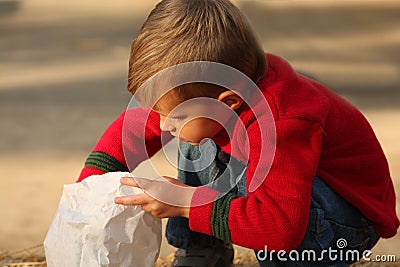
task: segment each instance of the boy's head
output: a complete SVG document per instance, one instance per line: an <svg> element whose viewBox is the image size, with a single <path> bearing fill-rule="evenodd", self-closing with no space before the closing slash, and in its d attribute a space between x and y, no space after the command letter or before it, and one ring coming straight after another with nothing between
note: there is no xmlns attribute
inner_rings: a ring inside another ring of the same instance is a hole
<svg viewBox="0 0 400 267"><path fill-rule="evenodd" d="M163 0L154 8L143 25L137 37L132 44L129 63L128 84L128 89L133 95L152 76L167 68L186 62L201 61L218 62L232 67L247 75L256 84L264 74L266 67L265 54L254 33L242 13L229 0ZM197 97L210 97L227 104L232 110L239 106L234 93L225 88L213 84L203 83L192 83L176 87L165 96L157 103L157 107L152 108L161 110L160 114L170 111L173 107L165 107L169 103L179 103Z"/></svg>
<svg viewBox="0 0 400 267"><path fill-rule="evenodd" d="M265 54L254 33L241 12L229 0L163 0L153 9L141 29L137 37L132 44L129 64L128 83L128 89L133 95L145 81L163 69L185 62L200 61L208 61L226 64L241 71L256 83L265 72ZM189 84L175 89L184 100L199 96L216 97L227 88L221 88L208 84Z"/></svg>

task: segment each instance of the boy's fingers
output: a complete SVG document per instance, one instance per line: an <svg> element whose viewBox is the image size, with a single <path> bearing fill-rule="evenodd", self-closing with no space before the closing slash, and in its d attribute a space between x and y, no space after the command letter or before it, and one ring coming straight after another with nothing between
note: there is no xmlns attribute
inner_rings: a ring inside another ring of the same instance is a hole
<svg viewBox="0 0 400 267"><path fill-rule="evenodd" d="M139 187L140 189L140 187L134 178L132 177L125 176L120 179L121 184L135 187Z"/></svg>
<svg viewBox="0 0 400 267"><path fill-rule="evenodd" d="M146 194L143 194L145 193L133 196L116 197L113 201L117 204L128 205L145 205L150 202L151 198Z"/></svg>
<svg viewBox="0 0 400 267"><path fill-rule="evenodd" d="M120 181L122 183L120 184L136 187L146 189L151 185L152 181L152 180L144 178L136 177L124 176L126 177L122 177Z"/></svg>
<svg viewBox="0 0 400 267"><path fill-rule="evenodd" d="M184 207L189 206L195 189L196 188L188 186L181 182L175 179L168 177L158 177L157 179L153 179L134 177L129 176L121 178L121 184L129 186L137 187L143 189L148 196L160 202L175 206ZM136 202L132 203L130 202L126 204L120 203L127 205L144 205Z"/></svg>

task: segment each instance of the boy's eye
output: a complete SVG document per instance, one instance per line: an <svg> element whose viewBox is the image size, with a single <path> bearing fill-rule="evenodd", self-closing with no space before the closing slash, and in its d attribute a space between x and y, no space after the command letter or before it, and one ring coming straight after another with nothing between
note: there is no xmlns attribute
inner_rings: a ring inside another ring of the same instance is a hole
<svg viewBox="0 0 400 267"><path fill-rule="evenodd" d="M182 115L178 116L172 116L171 119L178 120L182 120L186 118L186 116Z"/></svg>
<svg viewBox="0 0 400 267"><path fill-rule="evenodd" d="M165 116L161 115L160 118L164 118L164 120L182 120L186 118L187 117L183 115L171 116L167 116L169 115Z"/></svg>

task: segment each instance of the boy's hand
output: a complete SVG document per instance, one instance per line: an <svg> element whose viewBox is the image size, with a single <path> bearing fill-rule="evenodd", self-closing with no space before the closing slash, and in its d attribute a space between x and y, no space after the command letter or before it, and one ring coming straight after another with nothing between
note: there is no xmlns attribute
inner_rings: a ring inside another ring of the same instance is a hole
<svg viewBox="0 0 400 267"><path fill-rule="evenodd" d="M161 177L155 180L145 179L147 178L129 177L123 177L121 180L121 184L141 188L145 191L145 193L133 196L118 197L114 200L116 204L131 205L140 205L145 212L149 212L154 216L160 218L165 218L181 216L184 217L189 217L190 204L195 188L187 185L176 179L168 177Z"/></svg>

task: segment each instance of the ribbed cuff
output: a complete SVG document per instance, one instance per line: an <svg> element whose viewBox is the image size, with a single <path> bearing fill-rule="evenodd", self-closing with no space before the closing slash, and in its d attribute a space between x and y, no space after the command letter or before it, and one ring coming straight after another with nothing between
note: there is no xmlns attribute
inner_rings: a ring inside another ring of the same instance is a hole
<svg viewBox="0 0 400 267"><path fill-rule="evenodd" d="M94 152L92 152L88 157L85 163L85 167L90 167L98 169L106 173L108 172L125 171L129 171L127 167L120 163L118 160L104 152L98 151Z"/></svg>
<svg viewBox="0 0 400 267"><path fill-rule="evenodd" d="M212 235L211 224L211 218L213 207L214 201L219 193L218 191L209 188L205 186L199 186L195 191L192 198L190 210L189 215L189 226L192 231L199 232L210 235Z"/></svg>
<svg viewBox="0 0 400 267"><path fill-rule="evenodd" d="M225 195L219 195L215 201L212 209L211 222L211 227L212 235L220 239L231 243L232 242L229 228L228 224L228 220L230 205L232 200L239 196L232 194L227 194Z"/></svg>

